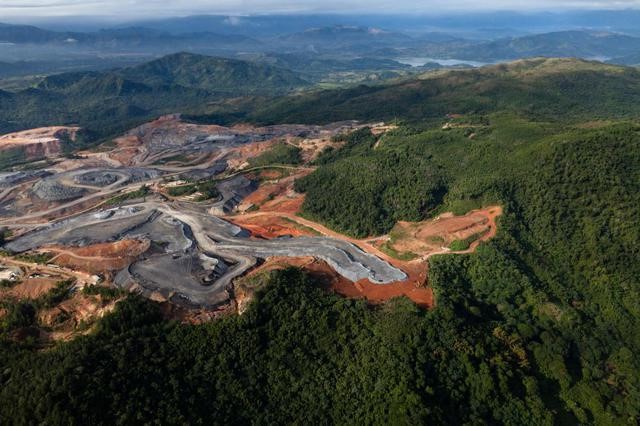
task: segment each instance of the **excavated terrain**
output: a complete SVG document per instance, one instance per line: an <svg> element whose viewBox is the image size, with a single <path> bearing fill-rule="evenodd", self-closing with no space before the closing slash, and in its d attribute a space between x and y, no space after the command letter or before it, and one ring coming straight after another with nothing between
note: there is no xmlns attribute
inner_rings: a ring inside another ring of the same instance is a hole
<svg viewBox="0 0 640 426"><path fill-rule="evenodd" d="M63 149L63 139L67 138L74 141L79 128L73 127L54 126L34 129L4 135L0 135L0 151L12 149L22 151L27 159L35 159L62 154Z"/></svg>
<svg viewBox="0 0 640 426"><path fill-rule="evenodd" d="M265 259L276 256L313 256L324 260L341 275L352 281L364 279L380 284L402 280L407 277L403 272L380 259L364 252L355 245L345 241L324 237L279 238L271 240L258 240L249 238L248 233L241 228L207 213L204 208L182 204L151 201L143 203L84 214L50 224L27 233L6 244L5 249L18 253L45 247L49 245L80 247L121 240L148 240L151 248L129 267L122 270L115 278L115 284L126 289L141 287L145 293L160 293L167 299L199 306L212 307L228 300L227 288L232 279L244 273L256 264L258 259Z"/></svg>
<svg viewBox="0 0 640 426"><path fill-rule="evenodd" d="M312 138L316 139L329 138L334 135L352 130L361 126L354 122L344 122L323 126L297 125L278 125L262 127L242 126L227 127L212 125L196 125L181 121L179 115L168 115L133 129L115 141L118 148L109 153L110 157L119 161L123 161L124 165L132 165L144 163L150 164L177 156L191 157L196 159L206 154L232 150L242 146L249 146L271 141L294 138Z"/></svg>
<svg viewBox="0 0 640 426"><path fill-rule="evenodd" d="M189 309L215 310L230 304L234 296L234 281L241 276L284 265L297 265L322 276L332 290L349 297L363 297L373 302L381 302L404 294L425 308L433 305L433 295L426 282L427 259L430 255L447 252L446 248L436 246L482 231L481 241L495 234L495 211L488 215L476 212L468 217L443 219L446 223L399 224L395 236L379 238L375 241L351 239L297 216L305 196L294 191L294 180L313 172L310 162L327 146L340 147L334 136L363 126L352 121L324 126L285 125L264 127L238 126L233 127L203 126L182 122L178 116L166 116L132 130L116 140L114 149L83 153L78 159L63 160L44 170L0 173L0 226L11 230L13 235L2 248L11 253L47 253L51 254L49 274L61 267L64 275L90 285L98 274L111 285ZM303 163L299 166L251 167L248 160L267 151L282 141L300 147ZM419 258L413 261L399 260L388 253L414 250ZM387 128L382 124L375 128L381 133Z"/></svg>

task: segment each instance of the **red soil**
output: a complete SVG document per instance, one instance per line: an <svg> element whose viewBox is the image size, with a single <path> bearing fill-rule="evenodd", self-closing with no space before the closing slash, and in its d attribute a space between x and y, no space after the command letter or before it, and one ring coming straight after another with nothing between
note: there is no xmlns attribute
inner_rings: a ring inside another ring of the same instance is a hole
<svg viewBox="0 0 640 426"><path fill-rule="evenodd" d="M310 256L302 256L300 257L273 257L269 258L262 264L247 274L249 277L260 273L284 269L288 267L297 267L303 269L318 278L322 278L322 282L330 286L334 285L338 281L344 281L347 283L352 283L337 273L325 262Z"/></svg>
<svg viewBox="0 0 640 426"><path fill-rule="evenodd" d="M85 247L48 247L44 250L57 254L51 261L57 264L76 270L81 270L93 274L104 273L125 268L137 257L149 248L149 242L137 240L123 240L118 242L98 244Z"/></svg>
<svg viewBox="0 0 640 426"><path fill-rule="evenodd" d="M427 274L424 265L415 263L405 268L405 272L409 275L409 279L405 281L386 285L376 285L364 279L354 283L340 275L324 261L310 257L274 257L268 259L265 263L252 271L248 276L267 271L278 270L293 266L301 268L315 277L329 289L345 297L354 298L362 298L373 304L380 304L396 297L406 296L420 307L431 308L434 304L432 288L426 287Z"/></svg>
<svg viewBox="0 0 640 426"><path fill-rule="evenodd" d="M272 140L268 141L263 141L244 144L239 147L233 149L227 158L229 169L239 169L247 165L247 161L271 149L277 142L276 140Z"/></svg>
<svg viewBox="0 0 640 426"><path fill-rule="evenodd" d="M11 288L0 292L0 296L21 299L35 299L47 293L55 287L56 283L62 279L62 277L44 277L40 278L28 278Z"/></svg>
<svg viewBox="0 0 640 426"><path fill-rule="evenodd" d="M421 262L403 262L402 265L393 265L400 268L408 275L408 279L405 281L382 285L372 283L368 280L361 280L354 283L347 280L343 280L332 283L331 288L337 293L349 298L363 298L372 303L377 304L383 303L391 299L398 297L405 296L421 307L426 308L430 308L434 306L434 298L432 288L428 287L427 278L428 264Z"/></svg>
<svg viewBox="0 0 640 426"><path fill-rule="evenodd" d="M239 208L240 211L246 210L252 205L258 207L261 212L280 212L290 214L294 214L300 211L301 206L304 201L304 195L296 192L293 188L295 180L304 176L312 172L312 169L298 171L294 174L272 182L263 183L259 188L243 200Z"/></svg>
<svg viewBox="0 0 640 426"><path fill-rule="evenodd" d="M278 170L265 170L260 173L259 172L259 177L266 180L271 180L278 179L282 177L282 172Z"/></svg>
<svg viewBox="0 0 640 426"><path fill-rule="evenodd" d="M364 250L385 260L406 273L408 277L405 281L382 285L374 284L367 280L361 280L354 283L340 276L324 262L310 258L271 258L255 271L261 271L282 268L286 266L298 266L313 273L322 275L329 288L346 297L363 298L372 303L382 303L395 297L406 296L421 307L429 308L435 304L432 288L428 287L428 258L436 254L451 253L448 249L423 243L428 237L439 236L448 241L467 237L480 230L484 232L481 238L472 244L468 250L458 253L471 253L482 242L496 235L496 218L503 213L499 205L485 209L473 211L466 215L457 217L448 213L435 220L415 224L409 223L399 224L404 228L414 230L405 237L403 243L413 248L426 249L417 253L420 257L410 261L399 260L381 251L376 245L389 237L360 240L347 237L316 223L283 211L262 211L227 218L252 232L253 235L265 238L271 238L281 235L295 235L301 226L314 229L319 234L348 241L357 245ZM298 227L290 221L298 222Z"/></svg>
<svg viewBox="0 0 640 426"><path fill-rule="evenodd" d="M444 214L433 220L415 223L405 222L399 222L392 231L391 235L395 235L394 241L390 243L391 247L399 252L411 252L424 258L436 254L449 252L447 248L454 240L463 240L475 235L480 235L479 239L471 244L470 249L464 252L472 252L481 242L493 238L497 232L496 218L502 214L502 208L498 206L492 206L484 209L472 211L462 216L454 216L450 213ZM383 244L387 239L383 238L376 241L377 246Z"/></svg>
<svg viewBox="0 0 640 426"><path fill-rule="evenodd" d="M132 159L141 152L137 148L133 147L126 147L124 148L120 148L112 150L109 154L110 158L124 165L134 165L130 164Z"/></svg>
<svg viewBox="0 0 640 426"><path fill-rule="evenodd" d="M304 201L304 196L300 194L295 194L293 195L283 195L276 197L272 200L267 202L261 207L261 211L265 212L269 212L290 214L294 214L298 213L301 209L302 205Z"/></svg>
<svg viewBox="0 0 640 426"><path fill-rule="evenodd" d="M297 226L293 223L282 217L274 217L256 216L244 218L242 215L228 217L227 220L249 231L255 237L269 239L284 236L311 236L316 235L312 230Z"/></svg>

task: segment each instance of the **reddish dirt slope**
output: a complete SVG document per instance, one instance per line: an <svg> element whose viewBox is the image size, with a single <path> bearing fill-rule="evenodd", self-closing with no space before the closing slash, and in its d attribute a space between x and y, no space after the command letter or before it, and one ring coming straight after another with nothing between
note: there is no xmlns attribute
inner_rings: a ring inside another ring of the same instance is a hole
<svg viewBox="0 0 640 426"><path fill-rule="evenodd" d="M17 148L23 149L27 158L32 159L58 155L62 152L61 139L63 134L67 134L71 139L74 139L79 128L75 127L51 126L53 127L47 127L32 129L0 136L0 151Z"/></svg>
<svg viewBox="0 0 640 426"><path fill-rule="evenodd" d="M39 277L35 278L30 278L24 279L21 283L16 285L10 289L5 291L0 291L0 295L3 297L13 297L19 299L35 299L47 293L54 288L57 282L63 278L60 277Z"/></svg>
<svg viewBox="0 0 640 426"><path fill-rule="evenodd" d="M374 304L383 303L395 297L406 296L420 306L426 308L433 306L433 294L430 288L426 287L426 270L415 265L408 271L411 278L404 282L387 285L379 285L373 284L367 280L362 280L354 283L336 273L326 262L310 257L291 258L287 257L274 257L267 260L264 264L252 271L250 275L267 271L283 269L292 266L301 268L317 278L329 289L343 296L351 298L362 298Z"/></svg>
<svg viewBox="0 0 640 426"><path fill-rule="evenodd" d="M59 265L77 270L81 270L93 274L103 273L118 270L126 267L138 256L146 251L149 247L149 241L131 240L123 240L110 243L97 244L85 247L49 247L44 250L57 254L51 261Z"/></svg>
<svg viewBox="0 0 640 426"><path fill-rule="evenodd" d="M271 258L256 271L261 271L280 268L287 266L298 266L323 277L329 288L346 297L363 298L373 303L382 303L395 297L406 296L422 307L432 307L435 303L432 289L428 286L428 258L434 255L452 253L446 246L453 240L465 238L481 232L482 236L465 251L454 254L473 252L480 243L494 237L497 229L496 218L503 213L499 205L471 212L463 216L456 216L445 214L434 220L417 223L404 222L399 225L402 237L395 242L394 248L406 250L411 249L415 251L416 258L412 260L399 260L380 248L390 238L386 236L371 239L359 240L347 237L318 224L283 211L262 211L228 217L227 219L247 229L256 237L271 238L283 235L300 235L301 229L313 235L324 235L349 241L357 245L364 250L387 261L407 274L407 280L384 285L374 284L367 280L362 280L354 283L340 276L324 262L310 258ZM434 241L433 237L438 237L439 241Z"/></svg>

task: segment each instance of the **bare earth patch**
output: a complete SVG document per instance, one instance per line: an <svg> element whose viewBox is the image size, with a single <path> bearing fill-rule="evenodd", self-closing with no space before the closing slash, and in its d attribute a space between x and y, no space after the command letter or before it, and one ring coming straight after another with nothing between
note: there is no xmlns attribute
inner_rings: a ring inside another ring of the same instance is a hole
<svg viewBox="0 0 640 426"><path fill-rule="evenodd" d="M450 214L444 214L433 220L415 223L407 222L399 222L390 233L386 242L390 248L399 253L412 253L422 257L429 256L435 253L446 252L451 243L457 240L465 240L473 237L477 237L472 244L473 248L482 241L492 238L496 231L495 218L503 213L500 206L494 206L479 210L475 210L463 216L454 216Z"/></svg>
<svg viewBox="0 0 640 426"><path fill-rule="evenodd" d="M460 216L447 213L433 220L416 223L400 222L389 235L380 237L360 240L347 237L321 225L287 212L279 211L261 211L228 217L228 219L250 231L254 236L262 238L272 238L284 235L297 235L302 227L315 235L322 235L345 240L355 244L363 250L388 262L407 274L407 280L381 285L375 284L366 279L355 282L350 281L339 275L327 263L311 258L270 258L253 273L293 266L297 266L322 277L328 288L346 297L363 298L372 303L382 303L396 297L406 296L420 306L426 308L434 306L435 301L432 289L428 283L428 258L434 255L452 253L471 253L482 242L494 237L497 229L496 218L503 213L500 206L492 206ZM465 251L453 252L447 247L451 242L467 238L474 235L478 236ZM402 255L408 253L414 254L407 260ZM385 249L385 244L391 244L392 251ZM249 296L242 293L243 304Z"/></svg>
<svg viewBox="0 0 640 426"><path fill-rule="evenodd" d="M18 299L35 299L46 294L55 287L57 282L64 278L59 276L57 277L44 277L26 278L19 284L13 287L8 291L4 292L4 296L14 297Z"/></svg>
<svg viewBox="0 0 640 426"><path fill-rule="evenodd" d="M49 247L44 250L56 254L51 261L59 265L72 269L86 271L87 273L96 274L119 270L125 268L134 260L148 249L150 245L149 241L145 240L123 240L110 243L96 244L84 247Z"/></svg>
<svg viewBox="0 0 640 426"><path fill-rule="evenodd" d="M227 218L229 221L236 224L249 231L251 235L260 238L268 239L286 236L298 237L301 236L313 236L318 235L313 229L296 223L285 217L263 216L254 216L244 217L240 215Z"/></svg>
<svg viewBox="0 0 640 426"><path fill-rule="evenodd" d="M7 134L0 136L0 149L10 146L21 146L35 144L45 144L59 141L61 131L62 132L67 132L72 139L80 128L76 127L53 126L51 127L46 127L31 129L23 131Z"/></svg>
<svg viewBox="0 0 640 426"><path fill-rule="evenodd" d="M252 208L257 209L263 212L281 212L293 214L299 212L301 206L304 200L304 195L296 192L293 188L295 180L307 175L312 172L311 168L297 171L289 176L283 178L265 182L255 191L244 199L242 203L238 206L238 211L246 211Z"/></svg>
<svg viewBox="0 0 640 426"><path fill-rule="evenodd" d="M82 323L90 323L104 316L115 308L116 301L108 301L104 300L98 295L86 295L78 293L72 297L62 302L58 305L52 308L43 310L38 313L39 324L48 327L55 327L57 331L73 331Z"/></svg>
<svg viewBox="0 0 640 426"><path fill-rule="evenodd" d="M32 129L0 136L0 151L13 148L24 148L27 158L34 158L54 155L58 155L62 152L61 139L64 133L71 139L75 139L79 127L52 126Z"/></svg>

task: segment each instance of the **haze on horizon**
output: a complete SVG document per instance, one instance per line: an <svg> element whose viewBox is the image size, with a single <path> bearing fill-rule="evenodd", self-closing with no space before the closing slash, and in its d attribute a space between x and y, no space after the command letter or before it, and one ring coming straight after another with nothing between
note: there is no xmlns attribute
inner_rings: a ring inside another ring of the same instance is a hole
<svg viewBox="0 0 640 426"><path fill-rule="evenodd" d="M523 0L428 0L416 5L414 1L400 0L348 0L344 1L332 0L320 2L316 0L295 1L289 0L189 0L172 5L163 0L0 0L0 21L24 21L30 19L81 16L100 17L116 21L124 21L142 18L161 18L202 14L219 14L240 15L263 14L308 13L390 13L394 14L417 13L428 15L447 13L511 11L520 12L546 11L557 12L572 10L611 10L633 8L640 8L640 0L623 0L607 1L585 0L543 0L534 2Z"/></svg>

